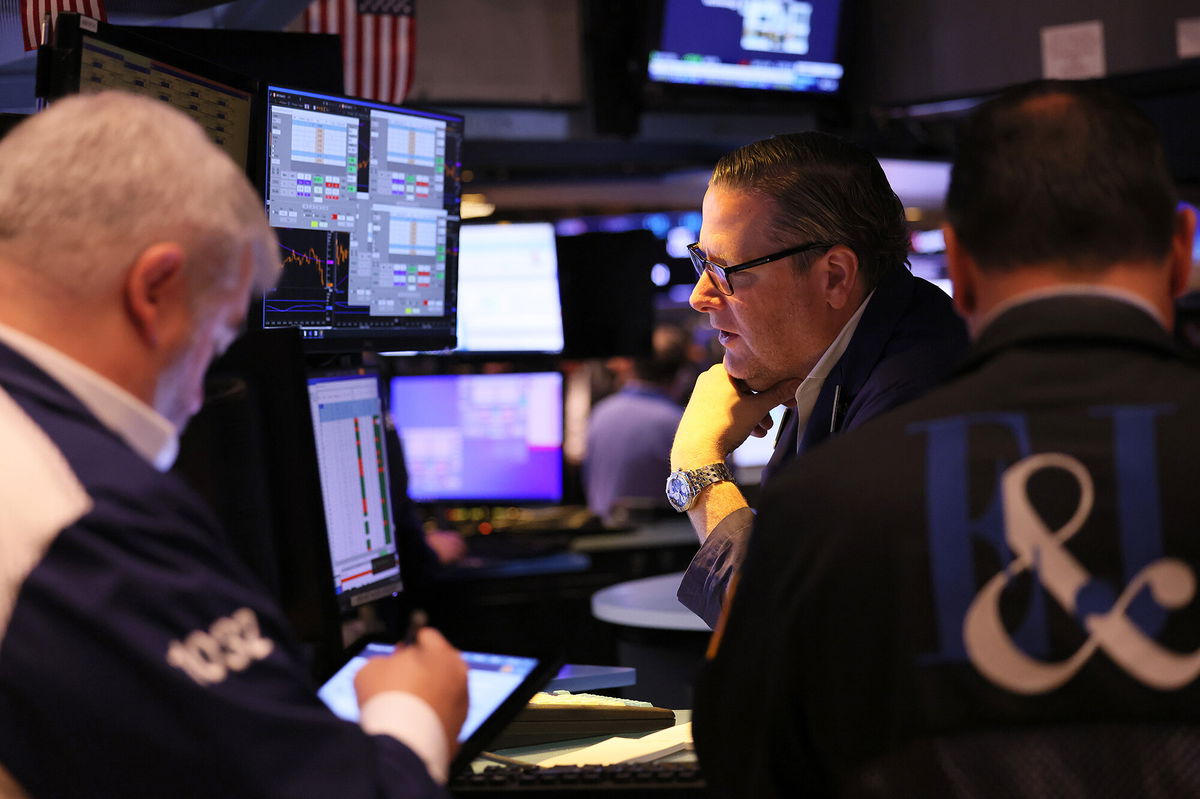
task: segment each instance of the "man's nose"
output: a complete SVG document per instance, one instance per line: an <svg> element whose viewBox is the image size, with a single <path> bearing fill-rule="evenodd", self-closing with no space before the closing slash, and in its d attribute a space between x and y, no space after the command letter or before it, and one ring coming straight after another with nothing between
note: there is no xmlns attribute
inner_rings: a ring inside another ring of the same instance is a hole
<svg viewBox="0 0 1200 799"><path fill-rule="evenodd" d="M716 306L724 296L717 290L712 278L707 270L698 277L689 299L689 303L694 310L701 312L706 312Z"/></svg>

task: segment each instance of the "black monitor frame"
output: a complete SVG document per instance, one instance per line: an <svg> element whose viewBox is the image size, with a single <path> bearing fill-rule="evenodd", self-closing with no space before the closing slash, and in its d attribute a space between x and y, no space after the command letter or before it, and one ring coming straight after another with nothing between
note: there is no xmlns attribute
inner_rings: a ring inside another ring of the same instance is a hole
<svg viewBox="0 0 1200 799"><path fill-rule="evenodd" d="M556 368L565 346L565 336L562 307L561 266L558 262L558 236L553 222L517 222L513 225L548 225L551 229L552 254L555 260L555 285L559 308L559 317L560 333L563 343L558 349L523 349L501 348L479 349L460 349L461 338L454 350L437 354L441 356L451 356L456 360L471 362L514 361L526 365L537 366L544 363L550 370ZM476 227L507 227L507 225L484 221L470 224L464 224L461 228ZM461 277L461 252L460 254L460 279Z"/></svg>
<svg viewBox="0 0 1200 799"><path fill-rule="evenodd" d="M636 56L642 71L642 100L646 110L680 110L723 113L734 103L744 115L776 115L784 113L816 112L823 115L844 113L847 102L847 81L850 71L846 56L849 51L847 13L854 0L840 0L839 18L835 35L836 61L844 70L837 90L832 92L775 89L709 84L678 83L654 80L648 73L651 52L660 48L667 0L650 0L644 11L648 20L641 30L642 40L638 42Z"/></svg>
<svg viewBox="0 0 1200 799"><path fill-rule="evenodd" d="M36 95L47 102L80 92L85 37L138 54L162 65L187 74L182 76L203 83L217 84L220 89L231 89L247 95L250 106L246 121L247 133L245 153L235 153L226 148L235 161L243 164L249 177L260 171L257 159L259 149L254 144L262 139L258 106L260 99L260 86L257 80L137 33L128 28L114 25L75 13L64 12L57 15L52 45L39 48Z"/></svg>
<svg viewBox="0 0 1200 799"><path fill-rule="evenodd" d="M213 507L228 536L229 543L278 600L300 641L306 646L314 676L329 674L342 656L342 611L325 576L332 574L316 450L307 389L308 371L296 329L269 331L251 331L239 338L210 368L206 380L206 404L183 432L177 468Z"/></svg>
<svg viewBox="0 0 1200 799"><path fill-rule="evenodd" d="M378 370L372 367L309 368L305 382L311 410L311 386L314 381L329 382L351 379L371 380L380 403L379 438L377 443L380 462L382 510L384 526L390 528L393 562L400 571L388 578L377 579L370 583L334 594L341 612L348 613L358 606L398 594L404 590L399 535L396 524L395 501L391 491L395 482L391 479L385 438L387 402L382 392L386 389ZM329 531L328 515L324 516L326 532L325 543L328 551L330 567L327 576L335 579L339 576L334 561L333 541ZM317 424L310 421L318 457L319 483L324 496L332 492L330 487L324 485L319 462L320 443L317 439ZM328 514L329 506L323 502L323 508Z"/></svg>
<svg viewBox="0 0 1200 799"><path fill-rule="evenodd" d="M391 320L385 327L345 327L345 333L326 335L318 330L321 326L301 326L305 351L309 353L328 353L404 351L408 352L452 350L456 343L457 287L457 230L462 221L458 210L461 199L461 183L457 178L460 167L457 151L452 164L448 157L444 169L455 178L447 182L453 189L452 202L453 212L448 214L445 272L446 288L443 314L439 316L382 317ZM260 117L263 132L271 130L272 98L276 92L285 92L297 97L313 98L314 103L337 104L445 121L461 145L463 121L461 116L441 111L394 105L337 94L318 93L291 87L268 85L263 87ZM270 139L265 134L259 141L262 156L255 182L270 206ZM249 318L251 327L265 327L266 297L259 296L252 305Z"/></svg>

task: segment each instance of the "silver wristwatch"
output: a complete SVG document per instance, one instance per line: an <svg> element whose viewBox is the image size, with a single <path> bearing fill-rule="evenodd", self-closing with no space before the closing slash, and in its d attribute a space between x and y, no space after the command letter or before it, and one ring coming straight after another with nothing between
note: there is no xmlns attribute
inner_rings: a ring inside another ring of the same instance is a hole
<svg viewBox="0 0 1200 799"><path fill-rule="evenodd" d="M666 496L672 507L679 512L687 511L694 505L699 494L705 487L718 482L735 480L733 473L725 463L719 462L695 469L674 471L668 478L666 485Z"/></svg>

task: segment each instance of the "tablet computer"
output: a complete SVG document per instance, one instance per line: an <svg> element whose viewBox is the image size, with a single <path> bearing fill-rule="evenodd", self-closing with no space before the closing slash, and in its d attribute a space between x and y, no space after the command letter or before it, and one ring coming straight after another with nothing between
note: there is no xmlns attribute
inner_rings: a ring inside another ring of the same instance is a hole
<svg viewBox="0 0 1200 799"><path fill-rule="evenodd" d="M544 657L528 657L476 652L461 652L468 667L469 706L467 716L458 736L459 750L450 765L450 776L463 772L478 754L485 749L526 705L531 697L553 677L561 665L561 659ZM359 708L354 686L354 677L370 657L392 654L395 645L370 642L318 689L318 697L339 717L356 723L359 719Z"/></svg>

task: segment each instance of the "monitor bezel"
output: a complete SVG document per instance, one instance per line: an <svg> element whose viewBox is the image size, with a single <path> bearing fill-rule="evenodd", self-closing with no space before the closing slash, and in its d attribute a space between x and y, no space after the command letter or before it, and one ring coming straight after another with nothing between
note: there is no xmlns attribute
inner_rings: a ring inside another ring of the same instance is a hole
<svg viewBox="0 0 1200 799"><path fill-rule="evenodd" d="M330 354L367 351L374 352L451 352L457 343L457 302L458 254L456 242L454 247L447 247L447 288L445 306L447 313L436 317L417 317L411 326L399 328L348 328L354 332L331 336L308 336L304 327L299 326L305 353ZM266 134L270 127L271 92L278 91L319 99L345 102L392 113L407 114L442 120L457 127L461 141L464 124L463 116L446 111L389 104L363 98L267 83L261 87L259 110L260 129L263 133L256 143L261 160L253 181L266 203L269 180L269 138ZM256 295L252 300L248 319L250 325L258 329L276 329L262 325L264 296ZM451 215L461 226L461 212ZM456 202L461 206L461 182Z"/></svg>
<svg viewBox="0 0 1200 799"><path fill-rule="evenodd" d="M392 472L388 461L386 441L381 451L386 476L388 522L391 527L398 571L395 576L343 592L329 589L342 612L349 612L357 607L401 594L404 590L404 567L401 556L395 512L395 499L392 493L393 483L391 478ZM311 418L312 407L310 387L314 381L327 381L356 378L369 378L373 380L381 405L382 414L388 414L388 402L383 390L391 385L385 381L377 368L364 366L339 368L306 368L305 373L305 393ZM328 516L323 514L322 521L325 532L325 544L328 556L329 577L336 579L329 529ZM315 422L312 426L315 449L319 447ZM329 508L324 501L324 486L322 485L322 508L327 515ZM319 485L321 472L318 456L317 471Z"/></svg>
<svg viewBox="0 0 1200 799"><path fill-rule="evenodd" d="M847 62L847 13L851 0L839 0L837 28L835 32L835 62L844 69L837 88L833 92L661 81L650 76L649 67L652 52L661 49L663 29L666 14L667 0L652 0L639 54L643 75L643 100L647 109L676 109L707 110L719 112L727 110L729 102L737 102L745 114L777 114L793 110L840 109L846 101L850 68Z"/></svg>
<svg viewBox="0 0 1200 799"><path fill-rule="evenodd" d="M556 359L561 357L566 344L565 323L563 319L563 303L561 273L558 256L557 230L554 222L546 221L526 221L510 223L485 222L480 221L469 224L463 224L461 228L474 227L489 227L498 228L516 225L548 225L550 229L553 254L555 261L555 280L559 303L559 324L562 343L558 349L459 349L459 341L453 350L437 354L451 356L466 361L475 360L484 361L505 360ZM460 274L461 278L461 232L460 234Z"/></svg>
<svg viewBox="0 0 1200 799"><path fill-rule="evenodd" d="M248 75L219 65L136 32L136 28L115 25L73 12L62 12L56 17L52 46L39 48L38 71L35 93L38 98L50 102L79 92L82 67L83 37L90 36L104 43L133 52L193 74L200 78L223 84L250 95L250 108L245 168L247 176L251 178L258 173L260 166L257 160L262 135L260 106L263 98L259 81Z"/></svg>
<svg viewBox="0 0 1200 799"><path fill-rule="evenodd" d="M454 777L468 770L472 761L483 751L494 742L502 731L528 704L533 695L547 686L563 666L564 659L560 652L544 647L538 652L522 654L502 654L501 657L534 660L534 665L521 681L468 736L458 742L458 748L449 766L449 776ZM354 663L357 659L392 655L401 644L371 637L361 642L346 653L340 666L323 680L317 692L324 702L323 694L332 684L347 685L362 665ZM464 651L467 660L480 656L486 657L495 653L475 651ZM332 713L338 713L332 706L327 705Z"/></svg>

